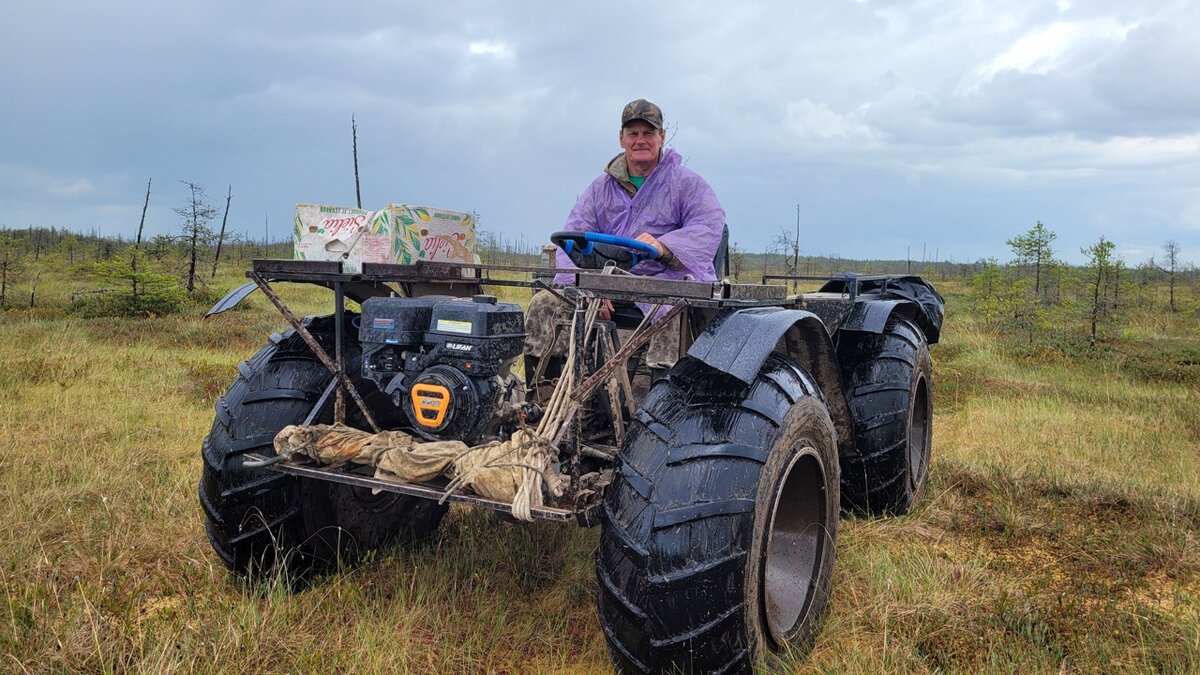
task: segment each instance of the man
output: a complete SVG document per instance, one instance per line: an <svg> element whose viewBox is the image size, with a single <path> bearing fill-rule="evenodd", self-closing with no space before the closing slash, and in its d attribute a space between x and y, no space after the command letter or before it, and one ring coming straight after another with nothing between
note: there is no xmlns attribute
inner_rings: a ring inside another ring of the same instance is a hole
<svg viewBox="0 0 1200 675"><path fill-rule="evenodd" d="M631 270L636 274L674 279L715 280L714 258L720 244L725 223L725 214L713 190L699 175L683 166L680 155L672 149L663 150L666 135L661 109L648 101L639 98L624 107L618 141L624 151L609 162L603 174L592 182L578 200L561 229L580 232L592 231L634 238L650 244L660 251L660 261L645 261ZM557 267L575 267L561 249L557 255ZM560 275L556 281L567 282L570 275Z"/></svg>
<svg viewBox="0 0 1200 675"><path fill-rule="evenodd" d="M618 140L623 151L609 162L603 174L589 185L571 211L562 230L581 232L591 231L634 238L656 247L660 259L638 263L631 271L635 274L671 279L716 280L714 259L721 242L726 216L712 188L698 174L682 166L682 157L672 149L664 150L666 135L661 108L641 98L624 106ZM526 369L532 383L537 362L552 356L561 357L565 352L565 337L560 330L557 341L553 329L569 318L569 308L550 293L543 291L534 295L527 312ZM667 327L651 339L645 363L653 369L673 366L678 354L678 331ZM558 268L575 268L568 256L559 249L556 259ZM609 319L613 304L605 299L599 312L600 319ZM554 281L569 284L572 274L559 274ZM651 304L637 303L643 313L651 311Z"/></svg>

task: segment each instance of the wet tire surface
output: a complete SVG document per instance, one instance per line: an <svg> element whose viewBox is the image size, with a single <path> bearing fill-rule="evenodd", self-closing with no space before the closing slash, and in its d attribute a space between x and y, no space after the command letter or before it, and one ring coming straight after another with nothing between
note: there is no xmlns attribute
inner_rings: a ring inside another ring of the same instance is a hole
<svg viewBox="0 0 1200 675"><path fill-rule="evenodd" d="M273 438L282 427L304 421L331 378L328 372L296 333L275 334L255 356L239 365L237 377L216 404L216 418L202 445L203 468L198 491L208 537L215 552L231 571L257 578L282 570L290 581L302 582L317 574L355 561L365 553L397 539L419 539L434 531L446 509L432 501L386 493L373 496L368 490L332 483L303 479L265 469L249 469L242 466L246 453L274 456ZM370 382L359 380L360 354L355 333L348 329L344 338L346 370L381 425L386 425L390 405ZM333 353L333 322L328 316L312 320L308 328L329 354ZM347 401L347 423L364 428L353 403ZM315 423L331 423L333 407L330 403Z"/></svg>
<svg viewBox="0 0 1200 675"><path fill-rule="evenodd" d="M596 560L600 617L613 663L620 672L751 672L754 664L784 650L784 644L802 653L812 646L828 598L838 519L838 462L832 422L811 378L790 360L773 354L749 387L691 358L683 359L651 389L635 418L614 479L605 496L603 528ZM776 530L776 494L788 495L778 501L781 521L790 512L804 514L814 522L794 521L795 529L816 533L798 553L779 552L785 536ZM791 574L798 568L808 577L778 593L778 570ZM767 531L778 534L772 547Z"/></svg>
<svg viewBox="0 0 1200 675"><path fill-rule="evenodd" d="M841 464L841 493L843 509L848 513L863 515L901 515L909 511L922 494L928 477L932 429L932 368L927 341L921 330L908 318L892 315L881 334L860 333L841 336L838 357L843 369L843 384L854 421L855 439L861 458L844 458Z"/></svg>

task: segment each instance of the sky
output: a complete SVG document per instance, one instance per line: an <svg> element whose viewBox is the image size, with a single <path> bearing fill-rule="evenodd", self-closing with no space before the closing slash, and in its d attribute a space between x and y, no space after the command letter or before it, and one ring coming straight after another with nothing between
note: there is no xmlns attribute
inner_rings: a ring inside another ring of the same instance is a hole
<svg viewBox="0 0 1200 675"><path fill-rule="evenodd" d="M256 237L287 238L294 203L355 204L350 117L356 118L363 207L403 203L479 213L481 230L538 243L560 228L576 198L618 151L620 111L633 98L647 98L663 108L671 146L713 186L726 211L733 243L758 252L799 221L802 253L878 259L1009 260L1007 240L1042 222L1058 235L1054 249L1067 262L1084 262L1080 249L1106 236L1129 265L1161 256L1164 241L1177 241L1184 261L1200 260L1200 3L1167 1L802 0L791 2L405 2L108 1L14 0L0 9L0 227L50 226L133 238L149 178L153 180L146 235L178 233L187 180L201 184L220 208L231 185L230 229Z"/></svg>

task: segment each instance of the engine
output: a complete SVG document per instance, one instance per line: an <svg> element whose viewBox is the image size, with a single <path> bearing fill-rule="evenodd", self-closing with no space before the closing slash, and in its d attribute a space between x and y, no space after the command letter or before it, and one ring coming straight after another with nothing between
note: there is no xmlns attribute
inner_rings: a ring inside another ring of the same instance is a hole
<svg viewBox="0 0 1200 675"><path fill-rule="evenodd" d="M491 430L504 404L523 401L523 389L517 378L511 375L511 365L522 352L525 334L523 313L517 304L499 303L494 296L477 295L467 300L440 296L412 298L370 298L363 303L358 334L363 348L363 374L402 408L414 432L430 440L460 440L473 444Z"/></svg>

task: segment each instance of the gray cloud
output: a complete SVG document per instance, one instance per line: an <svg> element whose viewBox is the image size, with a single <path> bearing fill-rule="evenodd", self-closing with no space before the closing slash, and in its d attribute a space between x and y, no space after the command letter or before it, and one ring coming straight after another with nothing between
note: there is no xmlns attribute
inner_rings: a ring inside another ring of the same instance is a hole
<svg viewBox="0 0 1200 675"><path fill-rule="evenodd" d="M617 112L631 98L648 97L664 106L677 148L717 187L740 243L759 249L801 208L810 252L899 257L924 243L958 259L1004 254L1004 240L1040 219L1057 229L1067 253L1104 233L1135 252L1171 236L1200 260L1197 141L1200 136L1200 52L1193 43L1200 19L1188 3L945 3L864 2L693 3L680 7L634 3L358 3L353 11L321 3L25 3L0 29L0 86L12 94L0 98L0 223L19 227L30 223L131 232L146 177L155 176L151 228L168 232L177 226L168 208L183 199L178 177L208 184L213 195L234 184L233 224L257 235L265 216L284 227L294 201L352 202L348 117L359 118L364 198L371 204L399 200L481 211L483 227L539 237L557 228L578 193L616 150Z"/></svg>

